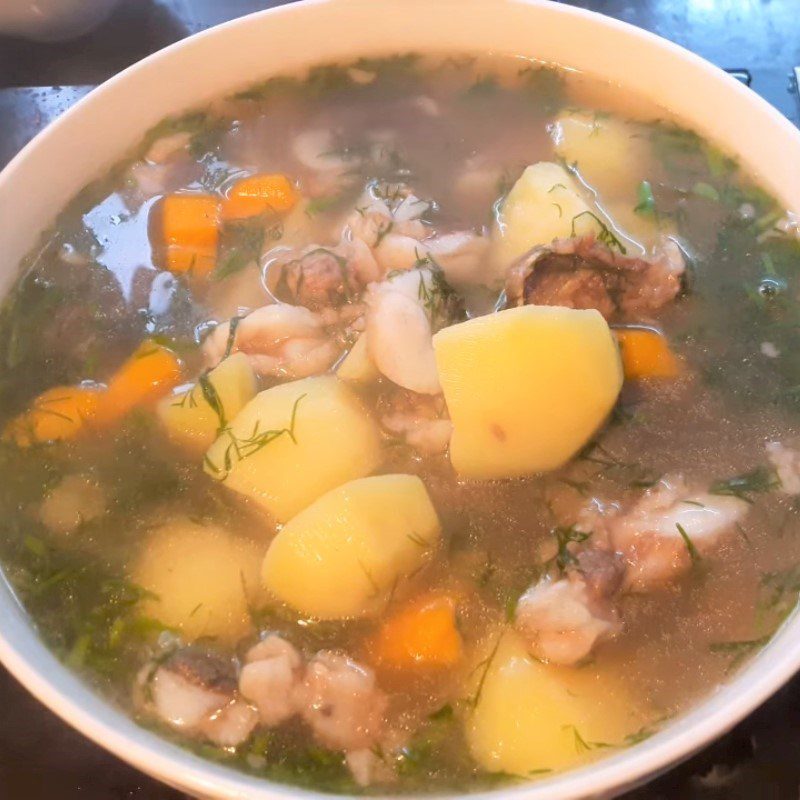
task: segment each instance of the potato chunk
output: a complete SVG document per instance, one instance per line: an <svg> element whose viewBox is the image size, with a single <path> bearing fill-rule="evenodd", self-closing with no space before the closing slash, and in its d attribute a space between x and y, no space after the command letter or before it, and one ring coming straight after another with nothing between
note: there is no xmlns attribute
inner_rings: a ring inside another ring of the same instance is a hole
<svg viewBox="0 0 800 800"><path fill-rule="evenodd" d="M342 380L358 386L368 385L376 382L380 376L380 373L370 357L367 344L366 332L362 332L336 370L337 376Z"/></svg>
<svg viewBox="0 0 800 800"><path fill-rule="evenodd" d="M506 630L483 676L483 670L478 669L470 690L477 701L475 708L464 717L466 738L473 757L485 770L526 776L538 770L560 770L605 751L599 743L611 746L625 744L625 737L641 729L645 721L642 712L634 706L624 689L606 672L602 673L589 667L573 668L552 666L532 659L515 633Z"/></svg>
<svg viewBox="0 0 800 800"><path fill-rule="evenodd" d="M570 164L575 164L578 171L605 198L617 197L623 194L633 200L638 185L646 173L646 165L648 160L649 140L641 136L641 129L627 122L610 117L586 112L571 111L560 114L550 129L557 154Z"/></svg>
<svg viewBox="0 0 800 800"><path fill-rule="evenodd" d="M259 578L259 567L263 557L263 547L235 536L221 527L212 524L204 525L182 518L169 522L153 531L144 541L139 557L131 572L132 581L153 593L154 597L142 602L142 613L178 630L188 642L203 636L213 636L226 642L234 642L251 631L251 623L248 608L259 605L262 594Z"/></svg>
<svg viewBox="0 0 800 800"><path fill-rule="evenodd" d="M290 521L271 543L263 564L262 577L265 585L275 597L301 612L323 619L340 619L365 615L382 608L396 583L422 565L437 545L440 534L439 520L424 485L418 477L410 475L381 475L352 481L326 494Z"/></svg>
<svg viewBox="0 0 800 800"><path fill-rule="evenodd" d="M648 137L643 135L640 126L608 116L574 110L560 114L551 128L551 133L557 153L569 164L574 164L581 176L597 193L605 211L614 221L617 235L626 240L626 245L637 242L647 248L656 242L660 231L667 232L666 222L650 215L635 212L639 200L638 191L642 180L649 177L648 166L652 157L652 146Z"/></svg>
<svg viewBox="0 0 800 800"><path fill-rule="evenodd" d="M492 238L492 259L498 270L503 270L519 257L536 245L548 245L556 238L569 237L573 232L584 233L591 230L592 217L585 213L591 210L581 195L578 185L572 176L560 165L548 162L540 162L526 168L522 175L514 185L499 210Z"/></svg>
<svg viewBox="0 0 800 800"><path fill-rule="evenodd" d="M452 464L461 477L487 479L512 477L558 468L577 452L600 426L612 408L622 385L623 377L618 348L605 320L597 311L544 306L524 306L481 317L443 329L433 339L441 383L453 425L450 454Z"/></svg>
<svg viewBox="0 0 800 800"><path fill-rule="evenodd" d="M320 376L278 385L260 393L246 405L209 449L205 461L206 472L230 488L251 498L267 509L279 522L285 522L325 492L349 480L367 475L375 469L380 460L380 435L377 425L354 392L334 376Z"/></svg>
<svg viewBox="0 0 800 800"><path fill-rule="evenodd" d="M158 405L157 412L170 440L200 453L210 447L217 435L217 431L235 417L244 406L255 396L257 387L256 376L245 353L234 353L220 362L203 380L186 389L165 398ZM211 407L214 402L218 408Z"/></svg>

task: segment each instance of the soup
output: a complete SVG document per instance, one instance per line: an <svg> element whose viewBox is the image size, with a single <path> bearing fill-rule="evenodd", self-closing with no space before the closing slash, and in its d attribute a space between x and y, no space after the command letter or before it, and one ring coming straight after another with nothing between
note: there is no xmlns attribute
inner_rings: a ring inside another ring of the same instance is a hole
<svg viewBox="0 0 800 800"><path fill-rule="evenodd" d="M140 723L214 760L266 778L338 792L401 793L472 789L547 776L638 744L715 689L767 641L794 606L800 583L797 267L800 263L797 222L710 142L681 127L662 109L580 74L525 60L403 56L313 67L306 75L275 77L155 127L138 149L74 199L31 255L2 312L0 403L3 415L0 554L5 574L47 644L72 668Z"/></svg>

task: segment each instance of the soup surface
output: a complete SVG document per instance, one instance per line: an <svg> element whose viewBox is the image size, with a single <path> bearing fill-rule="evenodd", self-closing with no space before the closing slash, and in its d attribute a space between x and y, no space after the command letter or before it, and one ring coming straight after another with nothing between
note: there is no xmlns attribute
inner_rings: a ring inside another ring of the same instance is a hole
<svg viewBox="0 0 800 800"><path fill-rule="evenodd" d="M3 418L0 549L4 571L47 643L73 669L141 723L215 760L263 777L330 791L392 793L472 789L543 777L636 745L721 684L767 641L794 606L800 584L800 449L795 451L800 387L797 224L727 156L655 107L585 76L529 61L403 56L313 68L304 76L273 78L152 129L139 149L75 198L30 257L0 316L0 406Z"/></svg>

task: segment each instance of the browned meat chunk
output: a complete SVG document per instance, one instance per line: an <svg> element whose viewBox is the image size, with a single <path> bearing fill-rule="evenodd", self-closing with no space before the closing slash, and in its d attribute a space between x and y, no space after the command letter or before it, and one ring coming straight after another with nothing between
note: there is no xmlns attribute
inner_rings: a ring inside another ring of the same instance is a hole
<svg viewBox="0 0 800 800"><path fill-rule="evenodd" d="M685 264L679 247L672 240L665 240L659 252L651 259L628 257L612 250L592 236L557 240L549 247L537 247L512 266L506 282L506 292L510 306L531 304L569 307L579 309L596 308L607 320L634 320L667 304L680 293Z"/></svg>
<svg viewBox="0 0 800 800"><path fill-rule="evenodd" d="M625 572L625 568L619 556L613 552L595 547L587 547L582 549L576 554L577 570L583 577L590 595L595 599L607 598L612 596L621 587Z"/></svg>
<svg viewBox="0 0 800 800"><path fill-rule="evenodd" d="M320 247L284 264L278 287L280 299L315 310L340 305L348 300L352 294L351 279L348 272L346 259L329 249Z"/></svg>

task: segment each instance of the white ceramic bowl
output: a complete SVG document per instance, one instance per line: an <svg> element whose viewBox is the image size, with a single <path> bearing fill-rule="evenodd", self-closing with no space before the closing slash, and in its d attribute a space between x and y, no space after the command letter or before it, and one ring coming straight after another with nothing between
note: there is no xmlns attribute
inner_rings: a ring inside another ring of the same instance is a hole
<svg viewBox="0 0 800 800"><path fill-rule="evenodd" d="M688 125L739 157L744 165L791 210L800 212L800 133L772 107L717 68L673 44L625 24L591 13L539 0L310 0L252 15L189 38L137 64L94 91L31 142L0 175L0 293L5 293L16 275L16 265L78 189L102 173L160 119L277 72L294 70L317 61L410 50L495 52L531 56L584 71L656 100ZM260 800L313 794L292 787L268 783L207 762L145 731L97 696L43 647L10 589L0 581L0 659L34 695L81 732L140 769L182 790L202 797ZM744 671L701 704L645 742L586 767L532 784L492 792L494 798L535 800L610 796L647 779L721 735L778 689L800 666L800 617L793 615L765 650Z"/></svg>

